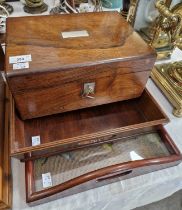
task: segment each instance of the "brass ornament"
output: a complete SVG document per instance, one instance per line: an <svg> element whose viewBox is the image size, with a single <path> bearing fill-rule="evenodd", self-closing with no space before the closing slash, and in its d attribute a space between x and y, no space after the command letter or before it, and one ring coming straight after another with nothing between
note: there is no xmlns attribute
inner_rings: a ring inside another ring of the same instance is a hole
<svg viewBox="0 0 182 210"><path fill-rule="evenodd" d="M178 62L170 63L160 65L156 65L156 67L152 70L151 77L163 92L169 100L174 107L173 114L177 117L182 117L182 61Z"/></svg>
<svg viewBox="0 0 182 210"><path fill-rule="evenodd" d="M156 5L160 13L159 17L155 21L156 24L155 31L153 38L150 43L153 47L161 47L161 53L162 57L166 57L173 52L173 48L177 47L182 50L182 3L177 4L171 11L165 6L165 2L163 0L157 0ZM151 77L163 92L174 107L173 114L178 117L182 117L182 61L178 62L170 63L167 64L157 65L152 71ZM167 40L161 38L162 42L156 46L156 40L159 40L160 36L163 32L162 38L165 34L169 38L168 43L169 51L165 51L162 44L167 44ZM159 56L159 49L158 54Z"/></svg>
<svg viewBox="0 0 182 210"><path fill-rule="evenodd" d="M165 5L165 1L163 0L158 0L156 3L156 7L158 10L160 14L158 18L157 16L156 23L156 28L155 33L158 34L160 30L165 33L169 36L170 43L168 44L174 44L177 39L178 39L181 32L182 24L182 16L178 13L170 11ZM154 34L153 40L151 40L151 46L153 42L153 41L156 38Z"/></svg>
<svg viewBox="0 0 182 210"><path fill-rule="evenodd" d="M84 3L84 2L88 3L88 0L59 0L59 4L50 10L50 14L61 14L68 13L66 14L73 13L79 13L79 9L75 7L79 7L80 5L80 3ZM90 0L90 4L93 5L93 12L98 12L102 11L102 4L101 0Z"/></svg>
<svg viewBox="0 0 182 210"><path fill-rule="evenodd" d="M24 10L26 13L35 14L39 14L44 12L47 11L48 7L48 5L44 3L44 0L25 0L25 3Z"/></svg>
<svg viewBox="0 0 182 210"><path fill-rule="evenodd" d="M127 19L130 6L130 0L123 0L123 7L120 11L121 15L126 19Z"/></svg>
<svg viewBox="0 0 182 210"><path fill-rule="evenodd" d="M142 28L140 32L141 32L142 37L151 45L156 49L158 57L157 56L158 60L163 59L169 58L171 55L175 47L178 46L180 49L181 43L180 39L181 41L180 35L181 37L182 17L182 5L181 3L177 5L171 10L166 6L166 1L164 0L157 0L156 3L156 7L159 11L159 15L151 25L147 28Z"/></svg>
<svg viewBox="0 0 182 210"><path fill-rule="evenodd" d="M136 16L137 9L139 2L139 0L131 0L130 3L130 5L127 17L127 22L129 22L134 28L134 24Z"/></svg>
<svg viewBox="0 0 182 210"><path fill-rule="evenodd" d="M102 4L101 0L92 0L92 4L94 5L94 12L102 11L103 9L102 8Z"/></svg>
<svg viewBox="0 0 182 210"><path fill-rule="evenodd" d="M63 0L59 0L59 4L51 9L50 12L50 14L54 15L55 14L65 14L74 13L78 13L77 9L75 7L74 1L70 0L71 1Z"/></svg>

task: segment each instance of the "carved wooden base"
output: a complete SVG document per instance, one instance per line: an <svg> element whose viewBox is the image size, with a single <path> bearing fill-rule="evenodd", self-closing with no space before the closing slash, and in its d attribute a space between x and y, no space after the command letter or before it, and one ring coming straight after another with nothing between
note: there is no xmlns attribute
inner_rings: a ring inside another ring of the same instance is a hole
<svg viewBox="0 0 182 210"><path fill-rule="evenodd" d="M181 70L180 65L182 65L182 62L175 62L177 63L169 64L157 65L152 71L151 76L154 81L159 87L171 103L174 107L173 114L177 117L182 117L182 89L180 86L181 82L180 79L181 79L179 74L176 72L180 72Z"/></svg>

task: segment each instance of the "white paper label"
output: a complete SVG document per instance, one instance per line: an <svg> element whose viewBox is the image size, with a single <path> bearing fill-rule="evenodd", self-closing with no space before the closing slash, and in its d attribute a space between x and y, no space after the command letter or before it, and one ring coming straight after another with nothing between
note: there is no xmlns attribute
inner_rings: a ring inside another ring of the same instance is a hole
<svg viewBox="0 0 182 210"><path fill-rule="evenodd" d="M17 63L13 64L13 70L25 69L29 68L29 63L27 62L23 63Z"/></svg>
<svg viewBox="0 0 182 210"><path fill-rule="evenodd" d="M132 151L131 150L130 155L132 161L138 160L142 160L144 158L142 157L135 152L136 151Z"/></svg>
<svg viewBox="0 0 182 210"><path fill-rule="evenodd" d="M32 139L32 146L36 146L41 144L40 140L40 136L33 136Z"/></svg>
<svg viewBox="0 0 182 210"><path fill-rule="evenodd" d="M42 178L43 188L47 188L52 186L52 181L51 174L49 171L48 173L42 174Z"/></svg>
<svg viewBox="0 0 182 210"><path fill-rule="evenodd" d="M89 35L87 31L85 30L81 30L83 31L77 31L63 32L61 33L63 38L68 38L83 37L88 37Z"/></svg>
<svg viewBox="0 0 182 210"><path fill-rule="evenodd" d="M12 64L17 63L28 62L32 61L31 55L29 54L30 55L26 55L14 56L10 56L9 59L9 63Z"/></svg>

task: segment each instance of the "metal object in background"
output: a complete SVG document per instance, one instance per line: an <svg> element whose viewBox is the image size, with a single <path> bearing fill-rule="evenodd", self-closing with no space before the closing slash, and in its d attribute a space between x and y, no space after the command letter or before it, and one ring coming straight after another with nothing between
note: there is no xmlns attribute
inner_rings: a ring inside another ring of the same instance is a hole
<svg viewBox="0 0 182 210"><path fill-rule="evenodd" d="M44 0L25 0L25 3L24 10L26 13L35 14L39 14L44 12L47 11L48 7L48 5L44 3Z"/></svg>
<svg viewBox="0 0 182 210"><path fill-rule="evenodd" d="M150 27L141 29L141 34L146 41L156 49L158 55L158 59L165 59L170 57L175 47L177 46L180 48L181 39L182 17L182 10L181 8L181 13L179 7L181 3L177 6L177 4L171 11L166 5L165 0L157 0L156 3L156 7L159 11L159 15L151 25Z"/></svg>
<svg viewBox="0 0 182 210"><path fill-rule="evenodd" d="M92 2L94 6L94 11L92 12L97 12L102 11L102 4L101 0L92 0Z"/></svg>
<svg viewBox="0 0 182 210"><path fill-rule="evenodd" d="M82 0L60 0L60 4L55 7L51 9L50 14L63 14L87 12L97 12L102 11L102 4L101 0L91 0L89 4L88 1ZM82 5L81 7L79 6Z"/></svg>
<svg viewBox="0 0 182 210"><path fill-rule="evenodd" d="M91 82L93 83L84 83L83 91L82 96L82 97L87 98L94 99L95 98L94 93L95 95L95 82Z"/></svg>
<svg viewBox="0 0 182 210"><path fill-rule="evenodd" d="M60 1L59 5L55 7L50 10L50 14L65 14L74 13L78 13L77 9L75 9L75 6L73 1L69 2L71 1L64 0L60 0Z"/></svg>
<svg viewBox="0 0 182 210"><path fill-rule="evenodd" d="M178 117L182 117L182 61L179 62L171 63L161 65L157 65L152 71L151 77L163 92L175 108L174 109L173 114ZM182 3L177 4L171 11L167 8L162 0L158 0L155 6L159 9L160 15L156 21L156 26L155 33L153 39L150 44L156 47L156 40L161 40L157 37L159 37L161 33L167 34L169 42L168 44L172 50L168 52L171 54L176 46L182 50ZM160 51L161 55L165 56L166 51ZM162 45L164 41L161 39ZM160 47L160 41L159 45Z"/></svg>
<svg viewBox="0 0 182 210"><path fill-rule="evenodd" d="M130 4L128 13L127 17L127 21L134 27L134 23L136 18L137 8L138 8L139 0L130 0Z"/></svg>
<svg viewBox="0 0 182 210"><path fill-rule="evenodd" d="M172 51L169 51L169 55L172 54L173 50L175 47L177 42L180 37L182 26L182 17L180 13L175 12L175 10L172 10L170 11L165 4L165 1L163 0L157 0L156 3L156 7L158 10L160 14L157 18L155 22L155 29L154 35L150 43L153 46L157 49L159 56L159 58L163 56L163 52L161 52L161 48L163 48L161 45L162 42L162 45L166 42L166 36L167 34L168 42L166 46L163 47L168 47ZM159 36L159 40L158 38Z"/></svg>
<svg viewBox="0 0 182 210"><path fill-rule="evenodd" d="M130 5L130 0L123 0L123 7L120 12L122 16L126 19L127 19L129 9Z"/></svg>
<svg viewBox="0 0 182 210"><path fill-rule="evenodd" d="M2 2L4 1L1 1L0 4L0 34L4 34L6 31L6 19L9 15L11 11L13 11L13 9L11 10L8 10L9 6L6 5L9 5Z"/></svg>
<svg viewBox="0 0 182 210"><path fill-rule="evenodd" d="M170 63L160 65L156 65L156 66L152 71L151 77L163 92L169 100L174 107L173 114L178 117L182 117L182 61L178 62Z"/></svg>

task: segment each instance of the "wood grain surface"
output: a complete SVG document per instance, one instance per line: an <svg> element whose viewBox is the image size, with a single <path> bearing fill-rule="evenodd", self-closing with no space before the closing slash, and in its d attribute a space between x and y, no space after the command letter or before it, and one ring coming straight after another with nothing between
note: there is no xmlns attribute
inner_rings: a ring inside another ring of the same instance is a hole
<svg viewBox="0 0 182 210"><path fill-rule="evenodd" d="M0 71L0 209L9 209L11 208L12 200L12 190L11 169L9 152L10 148L9 135L9 124L8 126L9 120L9 111L7 108L5 92L5 84L3 80ZM4 56L3 54L0 56ZM3 59L2 57L0 60Z"/></svg>
<svg viewBox="0 0 182 210"><path fill-rule="evenodd" d="M75 111L39 118L24 121L20 119L12 103L11 116L11 155L16 156L28 152L47 150L51 148L62 147L66 149L65 147L76 147L100 141L104 141L117 136L124 135L123 133L128 132L127 135L132 134L133 130L151 128L157 125L162 124L168 121L168 119L152 97L147 91L144 91L141 97L123 102L119 102ZM32 146L32 136L40 136L41 144L37 146Z"/></svg>
<svg viewBox="0 0 182 210"><path fill-rule="evenodd" d="M127 59L136 58L155 57L155 51L148 45L144 41L121 16L118 12L104 12L100 13L91 13L73 14L58 16L60 15L41 16L10 18L7 19L7 31L6 42L7 46L6 63L6 72L14 74L21 74L21 72L41 71L51 71L55 69L61 70L60 69L66 66L86 66L89 64L109 63L117 60L122 61ZM9 56L20 55L24 55L27 54L32 54L32 61L28 70L16 71L12 71L12 65L9 64ZM85 30L89 33L89 37L63 38L61 32L80 31ZM16 30L13 29L12 25L18 29ZM26 31L26 34L21 32Z"/></svg>
<svg viewBox="0 0 182 210"><path fill-rule="evenodd" d="M90 189L101 186L118 181L154 171L177 165L181 162L182 156L172 140L164 129L161 126L158 131L160 135L162 140L165 144L168 149L169 149L170 155L162 157L158 157L149 159L138 160L126 162L115 165L113 165L93 171L80 176L65 182L49 188L38 191L37 192L35 188L34 165L34 161L29 160L25 162L26 185L26 194L27 202L35 202L36 205L38 200L38 203L42 203L49 201L52 199L68 196L77 193Z"/></svg>
<svg viewBox="0 0 182 210"><path fill-rule="evenodd" d="M6 54L6 74L9 87L15 99L15 103L22 119L28 119L90 107L133 98L139 97L144 89L146 83L155 60L155 53L140 37L117 12L104 12L100 13L76 14L57 16L26 17L16 18L8 18L7 23L7 34L6 41L7 45ZM13 65L9 63L9 56L26 55L31 54L32 60L28 69L12 70ZM95 90L93 99L82 97L84 83L95 82ZM62 32L78 31L86 30L90 36L86 37L62 38ZM12 25L18 29L14 32ZM21 33L21 31L27 31L27 33Z"/></svg>

